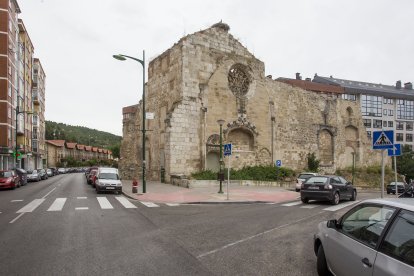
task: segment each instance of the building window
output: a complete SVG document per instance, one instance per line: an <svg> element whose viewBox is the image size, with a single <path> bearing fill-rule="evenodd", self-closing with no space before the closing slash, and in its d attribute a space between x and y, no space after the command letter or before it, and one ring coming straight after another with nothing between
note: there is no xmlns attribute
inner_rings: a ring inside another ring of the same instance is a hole
<svg viewBox="0 0 414 276"><path fill-rule="evenodd" d="M403 133L396 133L396 141L403 141Z"/></svg>
<svg viewBox="0 0 414 276"><path fill-rule="evenodd" d="M399 99L397 103L397 119L410 120L414 120L414 101L407 100L403 100Z"/></svg>
<svg viewBox="0 0 414 276"><path fill-rule="evenodd" d="M403 130L404 128L404 123L402 122L397 122L396 125L396 129L399 130Z"/></svg>
<svg viewBox="0 0 414 276"><path fill-rule="evenodd" d="M406 134L406 142L413 142L413 134Z"/></svg>
<svg viewBox="0 0 414 276"><path fill-rule="evenodd" d="M387 115L387 109L383 109L383 115Z"/></svg>
<svg viewBox="0 0 414 276"><path fill-rule="evenodd" d="M361 98L361 107L362 115L364 116L368 116L381 117L382 115L382 97L375 96L369 95L362 95Z"/></svg>
<svg viewBox="0 0 414 276"><path fill-rule="evenodd" d="M413 129L413 122L407 122L406 125L406 130L408 131L412 131Z"/></svg>
<svg viewBox="0 0 414 276"><path fill-rule="evenodd" d="M382 128L382 120L373 120L373 128Z"/></svg>
<svg viewBox="0 0 414 276"><path fill-rule="evenodd" d="M393 100L391 99L387 99L387 103L389 104L393 104Z"/></svg>
<svg viewBox="0 0 414 276"><path fill-rule="evenodd" d="M342 99L353 101L356 101L356 95L350 94L342 94Z"/></svg>
<svg viewBox="0 0 414 276"><path fill-rule="evenodd" d="M390 109L388 113L389 116L393 116L393 110Z"/></svg>
<svg viewBox="0 0 414 276"><path fill-rule="evenodd" d="M384 104L387 104L387 98L384 98L383 101Z"/></svg>
<svg viewBox="0 0 414 276"><path fill-rule="evenodd" d="M370 140L372 138L371 133L371 131L367 131L367 136Z"/></svg>
<svg viewBox="0 0 414 276"><path fill-rule="evenodd" d="M387 127L387 121L383 121L383 127Z"/></svg>
<svg viewBox="0 0 414 276"><path fill-rule="evenodd" d="M372 120L370 119L363 119L364 125L366 128L371 128L372 124Z"/></svg>
<svg viewBox="0 0 414 276"><path fill-rule="evenodd" d="M393 127L393 121L388 121L388 127Z"/></svg>

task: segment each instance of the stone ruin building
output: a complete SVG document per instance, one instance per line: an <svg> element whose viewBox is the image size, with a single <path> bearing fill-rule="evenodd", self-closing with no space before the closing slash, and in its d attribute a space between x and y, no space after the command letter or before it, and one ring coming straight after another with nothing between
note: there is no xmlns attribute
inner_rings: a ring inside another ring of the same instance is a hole
<svg viewBox="0 0 414 276"><path fill-rule="evenodd" d="M223 143L233 143L232 168L239 168L250 165L270 165L281 159L284 167L301 170L307 167L307 153L314 153L321 162L320 166L325 173L334 173L336 169L352 166L353 154L358 166L367 166L381 163L381 154L371 150L371 141L367 138L358 103L341 99L340 87L309 82L298 86L288 79L274 79L270 76L265 76L265 64L256 58L236 39L229 32L229 25L220 22L205 30L183 37L172 47L151 61L148 70L148 81L146 85L146 112L154 113L154 119L146 120L146 155L147 180L160 180L161 170L165 170L166 183L176 176L188 176L192 173L207 169L215 171L219 170L219 147L220 127L217 120L224 120L223 129ZM139 178L142 170L142 111L141 104L125 107L123 111L123 138L119 165L122 177L126 179Z"/></svg>

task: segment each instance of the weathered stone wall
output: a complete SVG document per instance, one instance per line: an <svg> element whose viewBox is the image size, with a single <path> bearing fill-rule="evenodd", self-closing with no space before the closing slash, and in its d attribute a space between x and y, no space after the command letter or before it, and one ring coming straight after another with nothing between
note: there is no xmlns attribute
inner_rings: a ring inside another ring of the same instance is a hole
<svg viewBox="0 0 414 276"><path fill-rule="evenodd" d="M223 120L223 143L233 143L234 153L232 167L239 168L249 165L262 165L271 164L276 160L282 160L284 166L299 170L307 167L307 153L314 153L321 161L323 172L334 173L337 168L352 165L352 157L354 153L358 165L379 164L381 155L372 151L362 122L359 103L339 99L338 94L315 93L264 77L264 63L254 57L251 53L229 34L223 23L218 26L184 37L170 49L149 63L146 111L155 114L155 120L147 120L147 143L146 147L147 177L159 181L161 168L166 169L166 181L170 182L171 176L180 177L205 169L217 170L218 148L220 133L219 119ZM124 123L124 137L121 149L121 159L120 166L126 177L137 174L141 169L141 130L142 120L141 106L140 104L134 121Z"/></svg>

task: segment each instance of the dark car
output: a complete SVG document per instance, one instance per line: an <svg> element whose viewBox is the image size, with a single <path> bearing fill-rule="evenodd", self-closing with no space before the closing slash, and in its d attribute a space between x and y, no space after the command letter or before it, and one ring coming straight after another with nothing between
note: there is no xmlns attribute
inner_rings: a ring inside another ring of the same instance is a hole
<svg viewBox="0 0 414 276"><path fill-rule="evenodd" d="M30 181L35 181L37 182L41 180L41 178L38 172L38 170L28 170L27 173L27 179L30 183Z"/></svg>
<svg viewBox="0 0 414 276"><path fill-rule="evenodd" d="M39 169L38 171L41 179L44 180L48 179L48 176L45 170L43 169Z"/></svg>
<svg viewBox="0 0 414 276"><path fill-rule="evenodd" d="M19 168L17 168L14 170L19 177L20 178L20 182L21 186L22 186L26 185L28 181L27 178L27 171L23 169Z"/></svg>
<svg viewBox="0 0 414 276"><path fill-rule="evenodd" d="M21 186L19 177L14 170L4 170L0 171L0 188L9 188L14 189Z"/></svg>
<svg viewBox="0 0 414 276"><path fill-rule="evenodd" d="M322 175L308 178L302 185L300 193L301 193L301 199L303 203L308 203L309 200L321 200L330 201L330 203L334 205L338 204L340 200L347 199L354 201L356 200L357 192L352 183L347 181L343 177L334 175Z"/></svg>
<svg viewBox="0 0 414 276"><path fill-rule="evenodd" d="M396 187L395 182L390 182L392 183L388 184L386 188L387 194L396 194ZM399 195L400 194L404 192L406 188L406 187L405 183L401 182L397 182L397 187Z"/></svg>

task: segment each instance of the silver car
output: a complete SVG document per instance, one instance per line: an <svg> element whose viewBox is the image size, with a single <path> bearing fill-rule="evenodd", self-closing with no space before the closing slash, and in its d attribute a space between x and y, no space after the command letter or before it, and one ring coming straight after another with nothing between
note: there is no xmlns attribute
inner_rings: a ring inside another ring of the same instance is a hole
<svg viewBox="0 0 414 276"><path fill-rule="evenodd" d="M399 199L379 199L363 201L345 214L338 220L331 220L323 222L318 225L318 232L314 237L314 251L317 256L317 270L319 275L357 275L361 276L368 275L378 276L393 275L414 275L414 200L406 198Z"/></svg>

